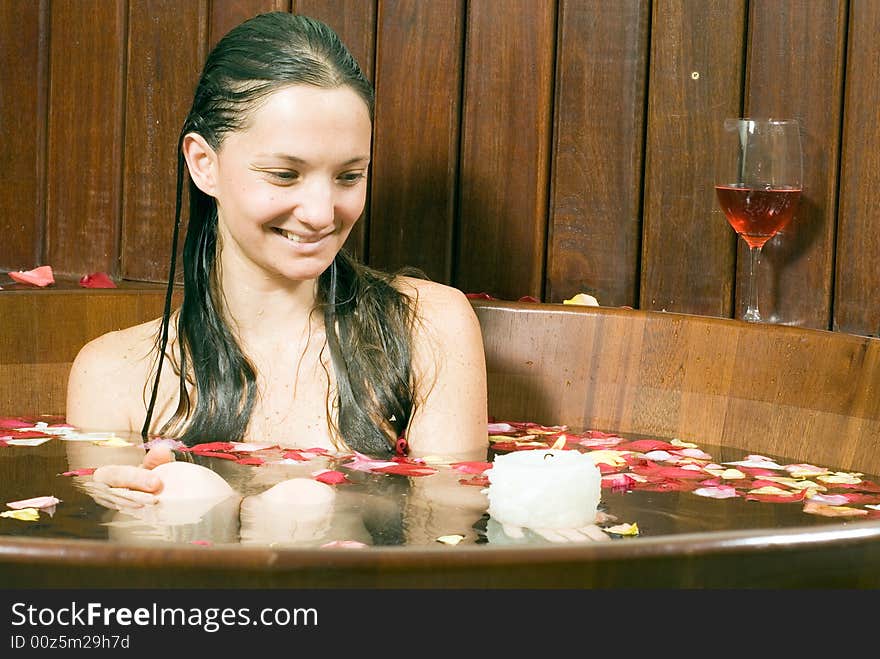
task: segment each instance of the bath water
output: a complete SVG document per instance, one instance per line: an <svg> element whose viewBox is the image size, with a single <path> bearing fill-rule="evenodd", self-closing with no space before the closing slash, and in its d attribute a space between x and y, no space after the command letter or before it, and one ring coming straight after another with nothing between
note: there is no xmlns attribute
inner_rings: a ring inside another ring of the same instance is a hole
<svg viewBox="0 0 880 659"><path fill-rule="evenodd" d="M521 538L509 537L487 513L486 476L443 464L428 464L436 473L418 476L350 469L351 457L311 456L304 463L285 457L285 450L274 448L258 451L260 465L189 453L177 455L218 472L232 487L236 494L218 499L122 512L98 505L87 488L92 476L70 473L107 464L139 464L144 451L140 436L114 435L131 443L129 447L84 440L72 441L56 436L36 446L20 445L0 446L0 510L10 510L5 503L51 494L61 500L53 510L41 510L37 522L0 517L0 535L37 538L81 539L143 544L168 543L294 547L385 546L547 544L551 541L528 529ZM880 501L870 485L878 479L864 474L861 498L848 509L861 511L850 518L806 513L803 499L794 498L789 502L750 500L743 496L717 499L695 494L695 484L678 489L674 478L655 488L603 487L600 509L606 515L602 528L630 529L607 534L615 542L637 542L639 538L677 534L845 524L847 519L859 521L878 515L871 505ZM291 478L312 479L323 470L344 474L345 482L328 486L336 492L332 503L313 506L261 501L259 495L274 485ZM698 446L719 465L742 460L749 452L709 445ZM852 493L853 485L826 484L825 495ZM764 456L783 466L791 462L779 456ZM485 458L489 461L499 452L496 441Z"/></svg>

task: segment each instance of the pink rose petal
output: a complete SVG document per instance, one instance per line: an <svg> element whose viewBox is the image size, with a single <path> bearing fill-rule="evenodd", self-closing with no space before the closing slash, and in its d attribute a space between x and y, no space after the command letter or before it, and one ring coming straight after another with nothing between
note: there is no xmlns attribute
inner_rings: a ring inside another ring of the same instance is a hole
<svg viewBox="0 0 880 659"><path fill-rule="evenodd" d="M14 509L33 508L49 508L54 506L61 502L60 499L53 496L40 496L28 499L12 502L7 502L7 506Z"/></svg>
<svg viewBox="0 0 880 659"><path fill-rule="evenodd" d="M9 271L8 276L17 282L44 287L55 283L54 277L51 266L46 265L27 271Z"/></svg>

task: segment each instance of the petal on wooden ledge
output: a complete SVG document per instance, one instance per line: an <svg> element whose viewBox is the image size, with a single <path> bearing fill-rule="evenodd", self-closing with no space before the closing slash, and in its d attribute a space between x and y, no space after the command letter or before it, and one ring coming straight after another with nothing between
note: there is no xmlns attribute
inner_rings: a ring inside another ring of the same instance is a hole
<svg viewBox="0 0 880 659"><path fill-rule="evenodd" d="M81 287L98 289L109 288L117 288L115 283L105 272L94 272L84 276L79 280L79 284Z"/></svg>
<svg viewBox="0 0 880 659"><path fill-rule="evenodd" d="M19 283L29 284L41 287L44 287L55 283L53 272L51 266L45 265L33 269L28 271L12 271L8 272L9 277Z"/></svg>

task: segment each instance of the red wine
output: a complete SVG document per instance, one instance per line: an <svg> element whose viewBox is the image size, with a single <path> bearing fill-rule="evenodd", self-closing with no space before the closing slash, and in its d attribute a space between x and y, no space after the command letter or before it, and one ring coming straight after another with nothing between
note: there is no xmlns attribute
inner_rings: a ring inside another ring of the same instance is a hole
<svg viewBox="0 0 880 659"><path fill-rule="evenodd" d="M800 188L779 188L759 189L730 185L719 185L715 187L720 205L728 221L737 233L743 237L750 247L761 247L790 221L798 206L802 191Z"/></svg>

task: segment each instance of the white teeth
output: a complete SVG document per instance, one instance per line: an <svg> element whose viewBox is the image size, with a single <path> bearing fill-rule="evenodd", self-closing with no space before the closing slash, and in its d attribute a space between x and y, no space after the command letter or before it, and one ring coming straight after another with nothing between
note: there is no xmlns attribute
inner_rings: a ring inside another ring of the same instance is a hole
<svg viewBox="0 0 880 659"><path fill-rule="evenodd" d="M282 230L281 233L283 237L292 242L298 243L303 242L301 238L295 234Z"/></svg>

